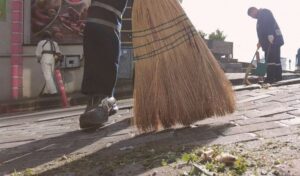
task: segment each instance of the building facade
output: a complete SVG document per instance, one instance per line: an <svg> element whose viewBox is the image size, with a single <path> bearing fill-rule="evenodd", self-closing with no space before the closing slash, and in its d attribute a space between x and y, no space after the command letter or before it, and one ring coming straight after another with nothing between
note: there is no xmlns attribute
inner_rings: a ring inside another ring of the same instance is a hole
<svg viewBox="0 0 300 176"><path fill-rule="evenodd" d="M61 49L62 53L66 56L64 60L61 64L61 70L67 93L77 92L80 91L83 71L82 42L82 33L84 26L84 19L90 0L0 0L0 54L0 101L14 100L37 97L41 91L45 82L43 76L41 68L35 56L36 43L41 39L41 34L46 30L52 32ZM130 49L132 45L131 40L131 14L132 0L130 0L125 12L124 16L122 34L122 55L120 63L120 68L119 79L132 79L132 53Z"/></svg>

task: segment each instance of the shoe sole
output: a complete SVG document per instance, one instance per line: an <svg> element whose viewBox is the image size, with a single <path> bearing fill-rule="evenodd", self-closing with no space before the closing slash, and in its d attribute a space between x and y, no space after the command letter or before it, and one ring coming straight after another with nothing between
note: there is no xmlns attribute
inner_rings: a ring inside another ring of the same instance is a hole
<svg viewBox="0 0 300 176"><path fill-rule="evenodd" d="M89 133L95 132L96 131L100 128L104 126L103 124L99 124L101 125L90 126L92 127L82 128L81 126L81 131Z"/></svg>
<svg viewBox="0 0 300 176"><path fill-rule="evenodd" d="M97 110L91 111L90 111L81 115L80 116L79 121L79 125L81 129L89 129L98 128L102 126L103 126L104 123L108 121L108 114L102 112L96 109Z"/></svg>

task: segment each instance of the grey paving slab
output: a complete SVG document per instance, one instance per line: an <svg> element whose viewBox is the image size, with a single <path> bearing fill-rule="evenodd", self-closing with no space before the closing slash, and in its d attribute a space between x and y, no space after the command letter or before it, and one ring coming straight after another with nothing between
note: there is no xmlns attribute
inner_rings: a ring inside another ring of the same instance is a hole
<svg viewBox="0 0 300 176"><path fill-rule="evenodd" d="M239 110L239 111L234 113L235 115L242 116L246 116L246 118L250 117L259 113L261 111L259 111L255 109L250 109L252 110Z"/></svg>
<svg viewBox="0 0 300 176"><path fill-rule="evenodd" d="M205 141L206 142L200 141L192 143L193 144L204 144L215 145L219 144L222 145L226 145L236 143L242 142L253 141L258 139L254 134L248 133L244 133L242 134L231 135L229 136L220 137L213 139Z"/></svg>
<svg viewBox="0 0 300 176"><path fill-rule="evenodd" d="M300 101L298 100L295 100L291 101L280 103L284 106L294 107L295 105L299 105L300 103Z"/></svg>
<svg viewBox="0 0 300 176"><path fill-rule="evenodd" d="M244 119L244 116L240 115L226 115L228 116L218 117L208 118L197 122L192 125L211 125L216 126L214 125L230 124L231 121Z"/></svg>
<svg viewBox="0 0 300 176"><path fill-rule="evenodd" d="M289 114L297 116L300 116L300 110L296 107L299 105L296 106L294 105L291 107L295 108L297 108L293 111L288 112Z"/></svg>
<svg viewBox="0 0 300 176"><path fill-rule="evenodd" d="M300 125L300 117L296 117L294 118L285 120L281 120L280 122L287 125L292 125L290 126L295 125Z"/></svg>
<svg viewBox="0 0 300 176"><path fill-rule="evenodd" d="M288 165L278 166L283 170L288 170L291 176L299 176L300 174L300 159L295 159L291 161L290 160Z"/></svg>
<svg viewBox="0 0 300 176"><path fill-rule="evenodd" d="M256 133L259 137L268 138L272 138L281 136L285 136L293 134L298 133L300 132L300 128L298 127L283 127L281 128L271 129L255 132L255 135Z"/></svg>
<svg viewBox="0 0 300 176"><path fill-rule="evenodd" d="M7 164L2 168L0 163L0 172L6 169L32 167L36 167L53 161L59 159L65 155L70 156L85 155L108 151L114 153L122 148L131 146L134 148L151 145L157 146L162 145L181 145L194 144L201 145L221 144L226 145L238 143L260 148L258 147L267 139L274 139L285 140L300 146L299 134L300 114L299 110L300 86L291 85L293 86L273 87L269 89L249 90L240 91L236 92L237 102L237 112L223 117L215 117L199 121L187 128L178 127L157 133L139 134L135 128L131 126L130 119L133 115L132 107L133 99L127 100L118 103L122 109L117 115L111 116L105 126L92 133L85 133L79 130L78 123L78 115L84 108L75 109L77 113L71 112L53 112L55 116L39 114L30 117L30 115L22 116L19 120L17 116L0 121L0 131L5 137L0 138L0 156L4 158ZM288 152L282 151L282 155Z"/></svg>
<svg viewBox="0 0 300 176"><path fill-rule="evenodd" d="M262 95L258 96L252 97L238 101L236 102L239 103L252 102L253 101L262 99L267 98L272 96L270 95Z"/></svg>
<svg viewBox="0 0 300 176"><path fill-rule="evenodd" d="M285 113L291 111L296 110L296 108L290 107L275 107L272 109L270 109L262 111L255 113L253 112L245 113L245 117L246 116L250 118L260 117L271 116L276 114Z"/></svg>
<svg viewBox="0 0 300 176"><path fill-rule="evenodd" d="M300 95L291 95L291 96L284 98L280 98L282 99L277 98L276 100L280 102L288 102L298 100L300 100Z"/></svg>
<svg viewBox="0 0 300 176"><path fill-rule="evenodd" d="M272 129L281 127L283 126L278 123L272 122L266 122L264 123L260 123L248 125L243 126L239 126L233 127L223 130L219 130L220 133L227 136L228 135L240 134L245 133L249 133L263 130L268 129Z"/></svg>
<svg viewBox="0 0 300 176"><path fill-rule="evenodd" d="M291 107L293 107L299 109L300 107L300 103L298 104L291 105Z"/></svg>
<svg viewBox="0 0 300 176"><path fill-rule="evenodd" d="M264 103L261 103L261 106L256 106L255 110L256 109L260 111L262 111L271 110L275 108L273 107L285 107L287 106L283 106L281 103L277 102L268 102Z"/></svg>
<svg viewBox="0 0 300 176"><path fill-rule="evenodd" d="M242 126L247 125L259 123L266 122L278 121L283 120L290 119L294 119L295 117L289 114L283 113L285 114L278 114L273 116L267 117L250 118L245 119L241 120L237 120L234 122Z"/></svg>
<svg viewBox="0 0 300 176"><path fill-rule="evenodd" d="M269 97L259 101L263 103L264 102L270 102L279 100L285 98L292 96L287 93L280 93L282 94L274 95L273 95Z"/></svg>
<svg viewBox="0 0 300 176"><path fill-rule="evenodd" d="M238 110L242 110L244 111L248 110L252 110L264 105L264 103L259 103L261 102L256 103L252 102L248 102L244 103L239 103L236 105Z"/></svg>
<svg viewBox="0 0 300 176"><path fill-rule="evenodd" d="M29 135L6 135L6 137L1 137L1 139L0 144L11 143L16 143L28 141L33 141L37 139Z"/></svg>
<svg viewBox="0 0 300 176"><path fill-rule="evenodd" d="M236 100L238 101L246 99L253 97L253 95L249 95L247 94L243 95L239 94L235 94Z"/></svg>

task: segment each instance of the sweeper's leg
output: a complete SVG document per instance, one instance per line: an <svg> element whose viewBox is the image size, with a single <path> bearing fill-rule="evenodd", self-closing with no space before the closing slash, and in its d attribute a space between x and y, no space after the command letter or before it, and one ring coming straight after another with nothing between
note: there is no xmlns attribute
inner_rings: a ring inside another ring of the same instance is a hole
<svg viewBox="0 0 300 176"><path fill-rule="evenodd" d="M87 106L87 109L85 113L81 115L79 120L80 124L80 128L85 129L98 127L100 126L107 121L110 114L113 110L115 102L116 103L115 99L111 100L112 99L107 97L102 99L102 97L100 96L93 96L95 97L91 97L90 100L92 99L93 102ZM96 102L99 101L101 102Z"/></svg>
<svg viewBox="0 0 300 176"><path fill-rule="evenodd" d="M280 47L275 47L274 50L274 56L276 65L275 70L275 78L274 78L276 82L282 80L282 71L281 58L281 54Z"/></svg>
<svg viewBox="0 0 300 176"><path fill-rule="evenodd" d="M118 32L114 31L113 29L96 24L88 23L85 29L84 36L84 52L85 58L84 73L82 87L82 92L90 96L88 105L86 111L80 118L80 124L81 128L86 128L93 127L93 125L99 125L107 121L109 115L115 103L109 102L107 97L111 97L116 83L119 57L120 51L120 45L119 36Z"/></svg>
<svg viewBox="0 0 300 176"><path fill-rule="evenodd" d="M269 50L269 51L265 53L265 58L267 59L267 63L268 67L267 68L267 77L265 81L267 83L273 83L282 80L282 70L280 58L280 47L275 45L272 45Z"/></svg>
<svg viewBox="0 0 300 176"><path fill-rule="evenodd" d="M99 95L95 95L93 96L89 96L88 99L87 105L85 111L85 113L95 108L100 105L101 101L106 97L104 96ZM119 109L117 105L116 100L114 97L111 97L106 100L111 104L112 107L110 107L109 112L109 116L116 114Z"/></svg>

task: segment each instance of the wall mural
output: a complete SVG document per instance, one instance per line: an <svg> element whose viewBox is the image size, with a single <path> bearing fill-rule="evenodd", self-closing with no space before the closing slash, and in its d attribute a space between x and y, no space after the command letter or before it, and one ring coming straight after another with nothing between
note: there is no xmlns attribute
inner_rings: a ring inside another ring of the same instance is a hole
<svg viewBox="0 0 300 176"><path fill-rule="evenodd" d="M5 21L6 19L6 0L0 0L0 21Z"/></svg>
<svg viewBox="0 0 300 176"><path fill-rule="evenodd" d="M89 5L91 0L31 0L31 43L36 43L40 40L42 35L44 31L48 31L52 32L54 39L60 43L67 44L71 44L82 43L82 39L83 31L85 25L84 20L87 14L87 9Z"/></svg>

